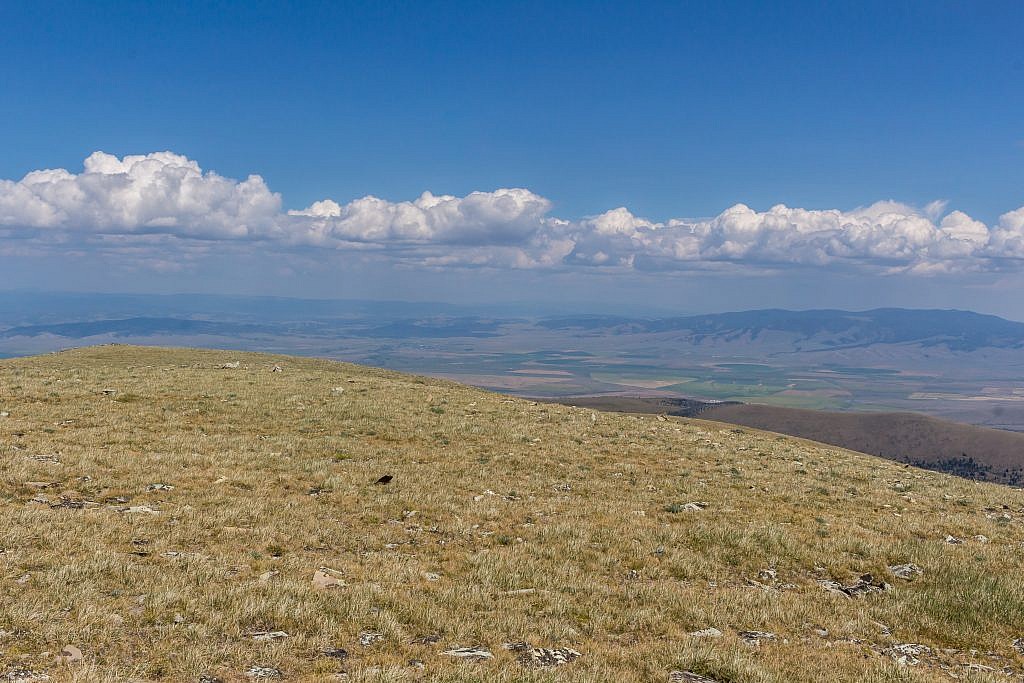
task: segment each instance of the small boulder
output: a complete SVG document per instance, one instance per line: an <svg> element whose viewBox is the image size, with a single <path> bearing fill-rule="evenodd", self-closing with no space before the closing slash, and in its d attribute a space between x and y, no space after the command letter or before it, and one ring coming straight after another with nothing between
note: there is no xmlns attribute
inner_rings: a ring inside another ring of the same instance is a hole
<svg viewBox="0 0 1024 683"><path fill-rule="evenodd" d="M870 574L864 574L855 582L846 586L836 581L826 580L818 581L821 586L830 591L843 594L851 598L856 597L875 592L882 592L890 590L891 586L887 583L883 581L877 580Z"/></svg>
<svg viewBox="0 0 1024 683"><path fill-rule="evenodd" d="M82 661L84 657L82 650L74 645L69 644L64 646L59 655L60 660L66 663L73 663Z"/></svg>
<svg viewBox="0 0 1024 683"><path fill-rule="evenodd" d="M559 648L555 649L541 648L530 648L520 654L517 660L523 666L542 668L558 666L568 664L581 657L581 653L571 648Z"/></svg>
<svg viewBox="0 0 1024 683"><path fill-rule="evenodd" d="M899 664L906 666L912 666L917 665L920 661L919 656L931 653L931 648L924 645L912 643L904 643L902 644L896 644L884 649L882 653L888 655Z"/></svg>
<svg viewBox="0 0 1024 683"><path fill-rule="evenodd" d="M384 640L383 634L376 632L363 632L359 634L359 642L364 647L369 647L374 644Z"/></svg>
<svg viewBox="0 0 1024 683"><path fill-rule="evenodd" d="M24 668L14 668L9 670L4 675L0 676L0 680L3 680L9 683L33 683L41 681L49 681L51 677L47 674Z"/></svg>
<svg viewBox="0 0 1024 683"><path fill-rule="evenodd" d="M464 660L477 661L493 658L493 653L485 649L478 647L465 647L461 648L455 648L443 651L441 654Z"/></svg>
<svg viewBox="0 0 1024 683"><path fill-rule="evenodd" d="M905 580L912 580L914 577L922 575L923 571L920 567L912 563L905 563L907 564L893 565L888 567L889 571L896 577Z"/></svg>
<svg viewBox="0 0 1024 683"><path fill-rule="evenodd" d="M272 631L254 631L249 634L255 642L269 642L284 639L290 637L287 632L278 630Z"/></svg>
<svg viewBox="0 0 1024 683"><path fill-rule="evenodd" d="M270 666L252 665L245 672L245 676L251 679L262 679L266 680L271 679L280 679L284 677L281 670Z"/></svg>
<svg viewBox="0 0 1024 683"><path fill-rule="evenodd" d="M717 638L722 637L723 633L719 629L712 627L688 633L691 637L702 638Z"/></svg>
<svg viewBox="0 0 1024 683"><path fill-rule="evenodd" d="M777 639L776 634L770 632L754 631L739 631L738 636L749 645L760 646L762 641L773 641Z"/></svg>
<svg viewBox="0 0 1024 683"><path fill-rule="evenodd" d="M325 567L321 567L314 572L312 579L313 588L317 590L324 590L340 588L347 585L340 577L340 572Z"/></svg>
<svg viewBox="0 0 1024 683"><path fill-rule="evenodd" d="M669 683L722 683L721 681L698 674L691 671L672 671L669 675Z"/></svg>

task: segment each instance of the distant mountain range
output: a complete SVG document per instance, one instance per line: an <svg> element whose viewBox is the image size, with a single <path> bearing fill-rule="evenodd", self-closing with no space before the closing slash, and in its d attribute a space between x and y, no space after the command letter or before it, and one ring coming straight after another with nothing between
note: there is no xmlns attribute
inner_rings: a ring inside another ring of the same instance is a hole
<svg viewBox="0 0 1024 683"><path fill-rule="evenodd" d="M675 316L529 314L528 308L483 309L432 303L312 300L259 297L114 295L0 293L0 356L28 355L77 346L114 342L171 346L230 348L325 357L446 378L486 388L535 397L598 395L686 398L832 410L910 411L985 426L1024 431L1024 323L968 311L883 308L856 312L830 309L799 311L777 309Z"/></svg>
<svg viewBox="0 0 1024 683"><path fill-rule="evenodd" d="M563 331L578 330L594 334L650 334L685 333L692 343L699 344L712 341L779 343L778 335L784 335L787 343L804 352L815 347L829 350L864 347L876 344L919 344L923 346L943 346L955 351L973 351L984 347L1005 348L1024 348L1024 324L994 316L959 310L919 310L892 308L881 308L859 312L828 309L799 311L772 309L653 319L633 319L615 316L583 316L546 318L537 323L546 329Z"/></svg>
<svg viewBox="0 0 1024 683"><path fill-rule="evenodd" d="M539 329L579 336L657 335L694 345L739 343L791 351L836 350L863 348L878 344L915 344L925 347L944 347L952 351L969 352L984 348L1024 349L1024 323L968 311L883 308L857 312L830 309L797 311L773 309L661 318L636 318L594 315L563 316L528 319ZM483 318L478 316L438 313L433 304L417 315L416 305L384 302L375 310L369 302L309 303L288 307L285 300L267 300L264 319L259 320L259 310L246 299L221 298L219 310L203 299L203 319L175 316L100 317L4 327L0 318L0 337L51 335L76 339L105 335L127 336L172 335L329 334L340 326L353 336L395 339L426 339L501 336L503 326L527 322L522 318ZM187 299L172 307L177 312L186 310Z"/></svg>

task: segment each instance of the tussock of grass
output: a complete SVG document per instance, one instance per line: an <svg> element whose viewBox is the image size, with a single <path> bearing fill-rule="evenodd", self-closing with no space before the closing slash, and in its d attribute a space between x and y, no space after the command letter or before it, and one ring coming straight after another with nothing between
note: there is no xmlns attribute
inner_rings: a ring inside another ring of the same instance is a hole
<svg viewBox="0 0 1024 683"><path fill-rule="evenodd" d="M0 477L0 675L21 668L45 672L54 680L239 680L254 663L279 669L291 680L331 680L343 668L351 680L512 681L662 681L673 670L690 670L724 682L847 681L949 681L947 669L971 680L1009 680L997 670L1022 673L1024 662L1011 643L1024 635L1024 497L1019 490L961 480L831 448L708 422L620 415L520 401L444 382L337 363L229 352L145 349L113 346L0 362ZM523 640L540 647L572 647L583 657L553 670L524 669L501 643ZM817 580L852 581L865 572L892 583L894 589L851 600L823 589ZM883 649L897 643L920 643L933 649L914 666L898 665ZM456 661L441 651L464 646L484 646L495 658L477 663ZM346 586L316 591L310 581L318 567L331 568ZM925 571L911 582L893 578L886 567L909 561ZM58 663L54 656L68 643L82 648L84 662ZM755 647L742 641L739 631L770 631L778 637ZM384 641L363 648L358 641L362 632L380 632ZM279 630L289 637L258 643L252 633ZM349 650L345 662L320 654L326 647ZM701 639L687 634L712 626L724 636ZM969 674L969 662L991 666L996 672ZM966 540L959 546L945 543L947 533ZM153 483L170 484L174 490L146 490ZM436 643L412 642L436 634Z"/></svg>

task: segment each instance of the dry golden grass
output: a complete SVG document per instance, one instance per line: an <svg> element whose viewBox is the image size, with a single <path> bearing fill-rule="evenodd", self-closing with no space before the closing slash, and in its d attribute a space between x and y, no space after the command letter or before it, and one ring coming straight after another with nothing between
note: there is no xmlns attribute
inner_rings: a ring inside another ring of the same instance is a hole
<svg viewBox="0 0 1024 683"><path fill-rule="evenodd" d="M0 676L31 669L56 681L242 680L253 664L279 669L287 680L332 680L344 669L350 680L513 681L667 681L671 670L689 670L726 682L1020 680L1024 659L1012 646L1024 633L1024 494L1008 487L973 483L811 443L709 422L601 413L513 399L441 381L330 362L242 353L107 346L0 363L0 456ZM549 669L526 669L501 645L509 640L579 650L578 661ZM891 583L894 589L853 599L822 589L820 578L850 582L866 571ZM883 649L904 642L932 647L916 665L899 665ZM442 650L479 645L495 655L483 662L457 661ZM310 580L319 566L334 569L346 586L317 591ZM887 567L910 561L924 570L912 582L893 578ZM740 631L772 631L778 638L753 647L737 636ZM82 650L81 662L56 660L68 643ZM289 636L259 643L251 633L281 630ZM718 639L687 634L713 626L724 632ZM321 654L325 647L348 650L345 662ZM383 634L380 643L359 645L364 631ZM965 665L974 663L997 671L973 674ZM685 510L686 502L707 502L703 510ZM372 483L386 473L395 477L387 486ZM143 505L157 514L118 510ZM774 568L777 580L757 578ZM435 634L437 643L412 643ZM146 490L157 482L174 490Z"/></svg>

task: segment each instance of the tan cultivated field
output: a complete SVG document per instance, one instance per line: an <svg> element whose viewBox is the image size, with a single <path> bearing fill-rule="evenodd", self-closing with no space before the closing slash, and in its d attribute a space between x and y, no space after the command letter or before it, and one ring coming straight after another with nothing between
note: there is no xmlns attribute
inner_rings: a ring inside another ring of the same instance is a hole
<svg viewBox="0 0 1024 683"><path fill-rule="evenodd" d="M1021 681L1024 672L1024 598L1024 492L971 482L829 447L711 422L605 413L513 399L449 383L338 363L240 353L108 346L0 363L0 681L232 681L263 676L296 680L414 681L625 681L711 680L731 683L809 681ZM567 663L541 667L554 654L504 645L522 643L580 656ZM459 657L459 648L479 648L492 656Z"/></svg>

